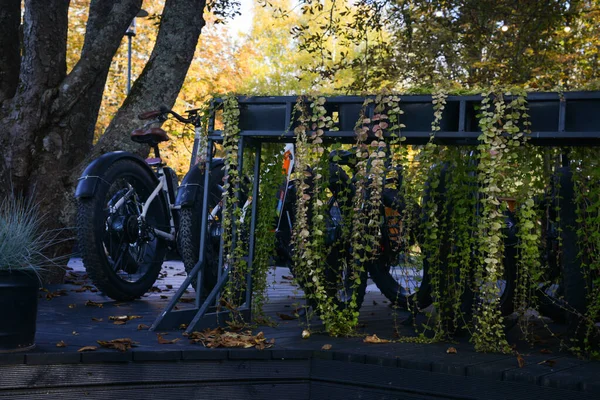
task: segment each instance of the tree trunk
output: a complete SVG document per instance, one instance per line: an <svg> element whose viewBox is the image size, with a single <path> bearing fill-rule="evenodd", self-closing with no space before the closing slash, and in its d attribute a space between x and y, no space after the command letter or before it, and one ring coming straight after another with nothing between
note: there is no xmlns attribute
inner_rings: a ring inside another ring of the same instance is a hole
<svg viewBox="0 0 600 400"><path fill-rule="evenodd" d="M16 91L18 82L20 58L20 40L19 29L21 18L20 8L21 0L0 0L0 106L5 99L12 98Z"/></svg>
<svg viewBox="0 0 600 400"><path fill-rule="evenodd" d="M169 108L174 105L192 60L198 41L199 36L204 25L203 10L207 0L167 0L164 10L156 43L150 58L141 75L135 82L129 95L88 157L86 163L104 153L118 149L147 154L148 146L138 144L129 140L129 133L134 129L140 127L139 114L150 109L158 109L162 104Z"/></svg>
<svg viewBox="0 0 600 400"><path fill-rule="evenodd" d="M69 229L74 225L74 213L73 190L79 173L92 158L109 151L124 149L140 152L144 150L130 142L128 133L140 124L135 115L141 112L162 105L173 106L191 62L204 21L202 15L206 0L167 0L155 48L141 76L135 83L129 96L96 147L92 148L93 132L110 63L120 44L125 31L141 7L142 0L92 0L81 58L70 73L66 75L66 39L69 0L29 0L25 2L24 25L24 51L21 55L20 70L13 59L18 50L18 23L20 19L20 1L0 0L0 62L0 102L0 125L4 127L0 134L0 196L7 196L17 192L34 198L45 217L45 228L50 229L63 229L63 237L73 236ZM65 254L68 248L65 244L54 249L54 255ZM14 85L15 80L6 77L18 75L19 87ZM10 46L17 42L17 50Z"/></svg>

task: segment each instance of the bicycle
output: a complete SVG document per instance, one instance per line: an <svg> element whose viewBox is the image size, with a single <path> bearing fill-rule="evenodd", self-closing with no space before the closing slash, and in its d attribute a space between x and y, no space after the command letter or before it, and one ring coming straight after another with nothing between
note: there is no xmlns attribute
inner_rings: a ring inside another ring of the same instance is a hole
<svg viewBox="0 0 600 400"><path fill-rule="evenodd" d="M137 117L143 121L150 120L142 128L134 130L131 134L132 141L149 145L155 156L145 160L132 153L120 151L106 153L89 164L79 179L75 195L78 201L77 224L77 237L84 265L90 277L99 290L115 300L126 301L140 297L150 289L158 277L167 249L175 247L180 228L179 219L180 210L194 203L197 188L203 181L203 171L192 167L179 188L176 173L161 159L158 145L169 140L167 133L161 128L151 126L165 121L171 116L181 123L193 125L197 131L200 127L201 117L197 110L189 110L186 118L165 107L144 113ZM220 160L216 159L213 164L218 165Z"/></svg>

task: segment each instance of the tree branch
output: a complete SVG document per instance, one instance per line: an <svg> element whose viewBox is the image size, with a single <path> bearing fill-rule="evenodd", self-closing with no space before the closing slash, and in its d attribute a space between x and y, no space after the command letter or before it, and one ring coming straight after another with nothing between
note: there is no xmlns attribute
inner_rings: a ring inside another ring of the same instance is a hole
<svg viewBox="0 0 600 400"><path fill-rule="evenodd" d="M108 70L113 57L120 45L121 40L127 28L141 7L142 0L114 0L108 19L105 13L106 11L100 1L93 2L90 6L90 17L92 23L89 27L90 38L88 39L86 31L86 38L82 52L82 56L71 72L61 83L59 87L58 99L53 103L52 112L54 117L58 118L67 113L86 91L95 83L97 78ZM92 14L93 10L97 15Z"/></svg>
<svg viewBox="0 0 600 400"><path fill-rule="evenodd" d="M129 132L138 124L137 115L141 112L164 104L168 107L172 107L180 90L192 60L201 30L204 25L203 12L206 0L167 0L164 9L156 43L150 58L141 75L135 82L130 94L91 153L90 159L109 151L117 149L136 151L140 152L140 146L130 141L122 133Z"/></svg>

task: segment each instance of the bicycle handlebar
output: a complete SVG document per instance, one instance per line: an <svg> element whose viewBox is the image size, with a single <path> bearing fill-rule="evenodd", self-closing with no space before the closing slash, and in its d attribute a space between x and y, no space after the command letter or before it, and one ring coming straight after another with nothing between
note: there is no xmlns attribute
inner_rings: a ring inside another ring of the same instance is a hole
<svg viewBox="0 0 600 400"><path fill-rule="evenodd" d="M171 110L165 106L161 106L158 110L154 110L145 112L138 115L139 120L146 120L155 118L168 115L166 114L171 114L174 118L183 123L191 123L193 122L192 118L185 118L177 113Z"/></svg>

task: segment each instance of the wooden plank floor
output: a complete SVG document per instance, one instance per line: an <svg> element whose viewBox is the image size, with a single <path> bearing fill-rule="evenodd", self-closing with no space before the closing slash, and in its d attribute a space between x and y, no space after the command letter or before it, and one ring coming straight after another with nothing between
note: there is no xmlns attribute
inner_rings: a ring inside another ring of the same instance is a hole
<svg viewBox="0 0 600 400"><path fill-rule="evenodd" d="M274 339L275 343L268 356L253 350L223 350L207 349L197 344L190 344L180 331L162 332L164 339L180 339L174 344L159 344L156 332L138 328L138 324L151 325L185 277L182 264L176 261L166 261L154 289L139 300L125 303L116 302L96 291L87 278L80 260L72 259L67 284L48 287L48 292L40 292L36 348L28 353L0 354L0 369L14 365L71 364L108 361L144 362L177 361L196 358L207 359L224 357L230 360L245 357L260 359L299 358L311 360L311 379L319 381L318 370L337 370L349 373L345 381L344 374L313 385L315 394L333 384L344 385L351 393L353 375L369 377L375 386L380 379L389 379L392 386L395 381L416 385L418 380L436 378L441 387L430 391L438 396L444 392L444 379L463 381L469 379L471 391L479 384L492 389L489 394L480 398L519 398L515 396L493 395L494 390L501 394L503 389L494 385L514 383L511 390L537 390L546 398L586 398L600 398L600 363L580 360L560 351L557 341L542 329L538 332L540 344L532 347L518 339L518 327L508 332L509 339L523 358L526 365L519 367L516 355L488 354L476 353L467 338L451 343L424 344L401 342L375 345L362 342L365 334L376 334L381 338L394 339L394 331L405 337L414 335L410 324L405 324L409 313L394 310L370 280L361 312L359 335L347 338L333 338L325 334L318 318L283 320L279 314L292 315L294 309L304 304L302 292L291 282L289 269L273 268L269 276L268 302L264 309L276 326L256 326L254 333L262 331L268 339ZM127 354L100 348L95 352L79 353L77 349L117 338L131 338L139 344ZM121 325L115 325L110 317L124 315L137 317ZM310 339L301 339L301 331L309 328L312 332ZM465 392L456 398L474 398L465 389L456 388ZM191 288L184 298L193 298L194 294ZM446 353L450 346L457 350L456 354ZM330 350L321 350L326 343L332 346ZM85 305L90 301L102 306ZM181 303L180 307L189 307L189 303ZM418 390L427 391L427 384ZM61 341L66 347L56 347ZM0 378L0 393L4 381ZM560 333L561 326L553 326Z"/></svg>

